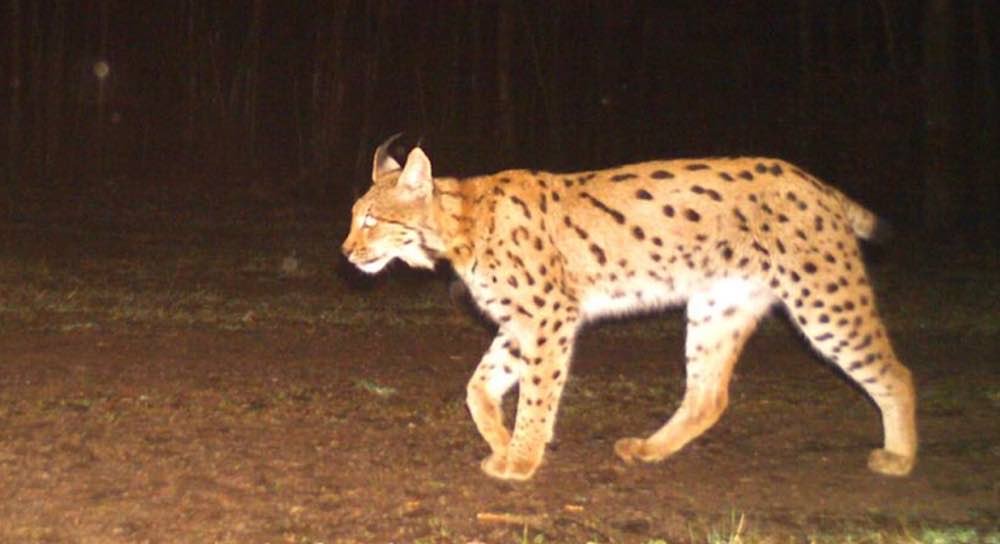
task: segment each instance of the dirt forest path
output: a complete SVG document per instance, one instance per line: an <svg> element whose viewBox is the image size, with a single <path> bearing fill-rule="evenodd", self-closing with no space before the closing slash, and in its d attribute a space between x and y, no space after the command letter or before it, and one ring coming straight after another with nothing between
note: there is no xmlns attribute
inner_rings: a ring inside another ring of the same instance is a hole
<svg viewBox="0 0 1000 544"><path fill-rule="evenodd" d="M785 330L757 336L748 347L737 370L730 409L713 431L661 465L627 467L613 458L612 445L621 435L650 433L672 413L682 389L681 337L628 337L602 330L584 334L548 458L534 480L522 485L489 480L477 469L486 451L464 408L464 384L490 337L482 329L427 326L418 330L360 328L226 332L183 329L151 332L0 333L0 542L521 542L704 542L708 533L744 517L745 531L807 538L814 535L958 525L989 531L1000 523L1000 378L996 371L997 338L903 335L896 344L920 383L921 460L912 478L891 479L874 476L864 469L866 454L881 438L876 410Z"/></svg>

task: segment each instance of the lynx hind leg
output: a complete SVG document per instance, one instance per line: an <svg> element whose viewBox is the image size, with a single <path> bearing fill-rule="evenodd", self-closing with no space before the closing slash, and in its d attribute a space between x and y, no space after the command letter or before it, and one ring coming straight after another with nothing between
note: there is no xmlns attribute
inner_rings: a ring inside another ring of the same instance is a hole
<svg viewBox="0 0 1000 544"><path fill-rule="evenodd" d="M897 359L883 324L874 306L872 291L863 275L857 282L857 288L839 297L817 302L786 304L792 316L811 344L820 354L837 365L870 396L881 412L884 435L884 446L871 452L867 466L874 472L892 476L904 476L910 473L916 462L917 436L915 416L916 402L915 390L910 371Z"/></svg>
<svg viewBox="0 0 1000 544"><path fill-rule="evenodd" d="M686 363L686 390L680 406L666 424L648 438L623 438L615 444L616 454L627 463L636 459L648 462L659 461L679 450L712 426L721 416L728 403L728 387L734 366L747 339L752 333L761 317L774 301L765 288L751 282L727 279L718 282L706 291L693 295L688 302L687 309L688 321L685 347Z"/></svg>

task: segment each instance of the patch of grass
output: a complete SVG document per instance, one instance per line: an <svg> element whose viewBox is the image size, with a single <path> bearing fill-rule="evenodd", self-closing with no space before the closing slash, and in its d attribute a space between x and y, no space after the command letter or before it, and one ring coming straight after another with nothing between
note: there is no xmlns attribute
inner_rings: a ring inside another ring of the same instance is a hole
<svg viewBox="0 0 1000 544"><path fill-rule="evenodd" d="M869 268L880 312L892 329L960 332L972 334L997 334L1000 330L1000 255L989 253L960 253L950 250L941 251L926 248L913 241L904 241L903 246L909 244L916 245L912 251L898 250L890 259Z"/></svg>
<svg viewBox="0 0 1000 544"><path fill-rule="evenodd" d="M921 544L1000 544L1000 532L996 532L982 533L974 529L958 527L953 528L933 529L926 529L920 532L917 538Z"/></svg>
<svg viewBox="0 0 1000 544"><path fill-rule="evenodd" d="M393 387L380 385L368 380L361 379L355 381L355 386L380 398L387 398L396 394L397 390Z"/></svg>
<svg viewBox="0 0 1000 544"><path fill-rule="evenodd" d="M873 530L867 531L862 530L840 533L827 533L808 536L806 541L812 544L1000 544L1000 532L982 532L976 529L964 527L946 527L941 528L912 531L905 529L894 531ZM746 544L755 544L752 540Z"/></svg>
<svg viewBox="0 0 1000 544"><path fill-rule="evenodd" d="M517 544L546 544L547 542L545 534L540 532L531 537L528 525L524 525L521 537L517 540Z"/></svg>
<svg viewBox="0 0 1000 544"><path fill-rule="evenodd" d="M756 538L747 535L747 523L746 514L734 510L729 513L729 518L721 522L693 523L688 525L688 538L691 543L702 542L706 544L754 544L754 540L744 540L748 538Z"/></svg>
<svg viewBox="0 0 1000 544"><path fill-rule="evenodd" d="M914 528L906 522L900 522L896 528L885 528L886 520L872 520L859 526L849 523L839 527L817 531L809 529L809 522L791 532L786 528L773 529L754 527L749 514L733 509L725 517L689 522L687 538L682 540L658 539L647 540L646 544L782 544L786 543L831 544L1000 544L1000 531L978 529L973 527L959 526L928 527ZM754 515L753 519L766 525L768 517Z"/></svg>
<svg viewBox="0 0 1000 544"><path fill-rule="evenodd" d="M130 327L211 327L227 330L266 328L287 325L317 327L365 325L405 326L439 322L452 311L443 280L432 276L404 274L401 282L380 281L377 287L354 286L339 276L333 267L322 271L321 262L338 262L335 255L324 252L298 253L296 259L300 264L296 274L288 274L278 264L284 251L262 256L263 249L243 248L254 240L239 239L220 243L220 247L191 246L185 251L149 243L126 259L114 254L120 249L98 244L79 255L73 255L79 248L67 249L67 255L0 254L0 327L38 329L68 332L101 328Z"/></svg>
<svg viewBox="0 0 1000 544"><path fill-rule="evenodd" d="M710 530L706 540L708 544L742 544L746 527L746 517L744 513L740 513L738 517L735 511L731 513L729 521L723 527Z"/></svg>
<svg viewBox="0 0 1000 544"><path fill-rule="evenodd" d="M103 327L212 327L228 331L293 325L306 327L439 325L445 319L451 326L480 327L473 316L460 317L448 293L447 276L416 273L395 265L377 278L362 277L341 260L326 224L257 225L237 223L216 225L196 224L157 229L146 226L124 225L56 230L20 230L16 241L0 252L0 326L72 332ZM870 267L879 307L891 329L1000 335L1000 258L988 255L933 259L902 251ZM624 320L615 320L593 327L605 335L635 336L684 331L684 320L680 309ZM788 327L782 314L761 324L764 334Z"/></svg>

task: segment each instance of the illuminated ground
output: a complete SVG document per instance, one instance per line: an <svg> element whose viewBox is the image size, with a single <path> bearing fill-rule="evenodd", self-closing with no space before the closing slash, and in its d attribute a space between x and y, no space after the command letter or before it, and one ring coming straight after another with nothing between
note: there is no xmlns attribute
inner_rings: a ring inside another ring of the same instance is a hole
<svg viewBox="0 0 1000 544"><path fill-rule="evenodd" d="M994 539L1000 511L1000 373L997 368L1000 346L989 301L979 310L941 307L924 322L907 314L934 313L934 297L966 293L964 283L941 280L916 294L891 272L882 275L885 306L901 357L914 370L920 389L921 459L912 478L887 480L865 470L866 453L882 439L877 413L861 394L815 357L777 317L752 340L738 367L730 409L713 431L660 465L625 467L611 452L617 437L651 432L670 415L683 389L681 317L676 313L623 325L601 325L585 331L560 413L555 442L536 478L526 485L492 481L477 469L486 451L464 407L464 384L491 337L484 327L451 307L441 279L395 273L371 284L336 269L336 237L321 224L312 230L283 230L269 237L242 228L157 228L121 235L113 227L88 233L18 227L3 256L0 281L0 542L697 542L728 541L742 516L745 542L864 541L936 530ZM979 329L966 326L980 312Z"/></svg>

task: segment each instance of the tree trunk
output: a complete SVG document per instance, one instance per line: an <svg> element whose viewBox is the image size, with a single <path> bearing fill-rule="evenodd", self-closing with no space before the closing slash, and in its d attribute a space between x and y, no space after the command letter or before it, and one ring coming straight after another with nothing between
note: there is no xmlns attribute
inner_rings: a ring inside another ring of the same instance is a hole
<svg viewBox="0 0 1000 544"><path fill-rule="evenodd" d="M257 121L262 38L261 34L264 5L264 0L254 0L252 22L248 36L248 53L249 64L245 81L243 113L245 125L247 129L246 156L254 166L258 166L257 147Z"/></svg>
<svg viewBox="0 0 1000 544"><path fill-rule="evenodd" d="M320 103L325 111L318 117L323 125L314 132L324 135L319 141L316 153L323 156L317 158L317 162L322 165L321 175L328 175L328 171L331 166L331 156L349 135L353 141L353 125L349 125L344 118L346 94L350 86L350 78L345 61L345 33L350 20L348 14L349 6L342 2L336 2L333 7L334 13L330 40L332 51L327 63L326 88L318 87L319 92L325 92L327 98ZM321 77L318 71L315 77Z"/></svg>
<svg viewBox="0 0 1000 544"><path fill-rule="evenodd" d="M898 73L898 65L896 47L896 41L895 34L892 27L892 21L890 17L889 10L885 0L878 0L883 31L885 42L885 50L887 58L888 68L892 74Z"/></svg>
<svg viewBox="0 0 1000 544"><path fill-rule="evenodd" d="M376 139L374 134L373 111L375 106L380 68L379 62L383 48L381 36L388 34L387 22L388 12L387 0L365 2L365 21L370 21L363 36L364 64L361 76L363 85L360 127L352 179L361 180L367 179L370 167L372 144ZM356 183L352 185L353 198L359 196L361 189Z"/></svg>
<svg viewBox="0 0 1000 544"><path fill-rule="evenodd" d="M979 218L979 237L984 240L992 239L994 243L1000 242L996 237L1000 227L1000 220L997 213L997 207L1000 203L1000 188L995 176L1000 169L1000 154L996 151L1000 145L998 134L1000 115L998 110L997 95L992 71L993 55L990 45L987 21L983 6L978 2L973 2L973 31L976 48L977 88L976 95L980 105L979 123L976 132L978 136L973 188L974 216Z"/></svg>
<svg viewBox="0 0 1000 544"><path fill-rule="evenodd" d="M250 22L238 61L234 64L232 81L229 91L228 108L233 119L227 120L232 124L226 136L238 138L236 146L236 157L227 157L230 164L249 164L257 167L257 115L261 54L261 35L263 20L264 0L253 0ZM239 135L232 134L238 129Z"/></svg>
<svg viewBox="0 0 1000 544"><path fill-rule="evenodd" d="M11 220L16 208L15 187L21 185L19 180L21 161L21 90L23 83L22 79L21 36L21 9L20 0L10 0L10 38L9 111L5 167L7 207L6 212L7 218Z"/></svg>
<svg viewBox="0 0 1000 544"><path fill-rule="evenodd" d="M10 87L9 104L10 117L7 128L6 173L8 180L7 186L10 191L18 181L18 177L21 163L21 98L23 82L21 47L21 5L20 0L10 0L10 68L9 83Z"/></svg>
<svg viewBox="0 0 1000 544"><path fill-rule="evenodd" d="M46 140L43 165L45 177L52 177L56 175L58 164L62 159L61 146L65 132L63 120L63 108L64 86L63 82L64 62L64 49L66 10L66 4L60 0L52 1L52 12L50 16L48 56L45 101L46 115L45 124Z"/></svg>
<svg viewBox="0 0 1000 544"><path fill-rule="evenodd" d="M800 137L796 138L798 145L797 153L811 163L811 142L814 131L812 114L813 92L814 65L812 20L810 10L811 0L799 0L797 14L798 42L800 61L800 76L797 99L797 114Z"/></svg>
<svg viewBox="0 0 1000 544"><path fill-rule="evenodd" d="M195 159L196 124L196 113L198 109L198 75L200 67L196 35L195 19L198 2L194 0L188 0L186 7L187 11L185 24L185 45L187 57L187 79L185 87L186 92L184 108L185 116L185 125L183 138L184 154L189 160Z"/></svg>
<svg viewBox="0 0 1000 544"><path fill-rule="evenodd" d="M25 129L26 149L22 149L23 157L27 162L25 170L30 170L30 177L39 178L39 174L44 171L44 132L39 121L45 118L42 100L34 99L37 95L41 94L45 84L44 77L44 58L43 54L45 46L42 9L39 2L29 2L30 17L28 42L25 46L29 64L24 74L30 75L30 81L26 82L24 96L26 105L30 111Z"/></svg>
<svg viewBox="0 0 1000 544"><path fill-rule="evenodd" d="M924 162L924 182L923 209L925 226L932 232L939 235L951 230L956 226L958 214L959 179L956 172L956 151L955 147L956 127L956 100L954 54L954 12L950 0L927 0L924 9L924 35L925 125L923 158Z"/></svg>
<svg viewBox="0 0 1000 544"><path fill-rule="evenodd" d="M512 54L513 30L514 30L510 2L500 2L498 6L497 29L497 106L499 155L502 163L508 167L513 156L516 144L515 137L515 120L511 78L512 68L511 60Z"/></svg>

